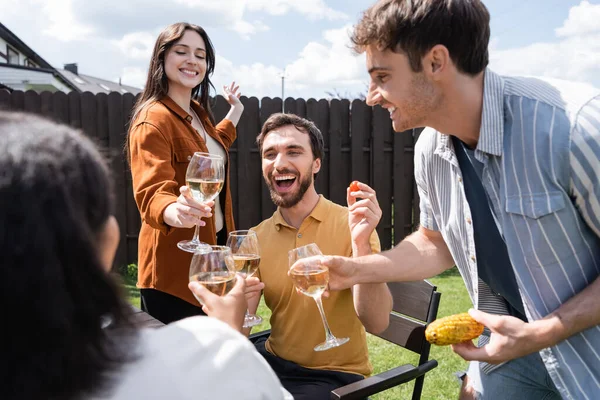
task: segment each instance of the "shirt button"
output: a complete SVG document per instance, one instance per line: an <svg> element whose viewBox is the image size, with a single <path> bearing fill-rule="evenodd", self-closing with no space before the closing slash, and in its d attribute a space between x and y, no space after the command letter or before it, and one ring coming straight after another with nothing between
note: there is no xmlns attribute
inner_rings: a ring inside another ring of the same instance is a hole
<svg viewBox="0 0 600 400"><path fill-rule="evenodd" d="M298 238L302 238L302 234L298 234L297 238L298 236Z"/></svg>
<svg viewBox="0 0 600 400"><path fill-rule="evenodd" d="M471 255L470 258L472 261L475 261L476 259L474 255Z"/></svg>
<svg viewBox="0 0 600 400"><path fill-rule="evenodd" d="M462 177L459 177L458 180L458 182L462 183L463 179L462 181Z"/></svg>
<svg viewBox="0 0 600 400"><path fill-rule="evenodd" d="M471 224L472 222L471 218L468 218L467 216L466 221L468 224Z"/></svg>

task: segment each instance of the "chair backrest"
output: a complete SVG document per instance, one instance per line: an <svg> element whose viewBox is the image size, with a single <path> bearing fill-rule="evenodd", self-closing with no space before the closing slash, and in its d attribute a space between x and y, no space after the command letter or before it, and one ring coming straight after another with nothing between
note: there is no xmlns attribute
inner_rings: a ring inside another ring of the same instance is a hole
<svg viewBox="0 0 600 400"><path fill-rule="evenodd" d="M421 355L421 359L427 360L429 356L429 344L425 339L424 333L426 325L436 319L440 300L440 293L436 291L436 286L425 280L410 282L396 282L388 283L394 302L393 310L390 316L389 328L377 336L396 344Z"/></svg>

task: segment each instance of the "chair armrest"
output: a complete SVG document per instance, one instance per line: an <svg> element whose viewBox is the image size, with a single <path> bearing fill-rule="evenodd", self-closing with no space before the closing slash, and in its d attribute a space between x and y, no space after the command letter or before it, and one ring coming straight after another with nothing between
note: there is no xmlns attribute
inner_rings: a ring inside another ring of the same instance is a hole
<svg viewBox="0 0 600 400"><path fill-rule="evenodd" d="M270 330L266 330L254 333L249 335L248 338L250 341L254 343L257 340L264 337L267 338L271 335L270 334L271 330L269 329Z"/></svg>
<svg viewBox="0 0 600 400"><path fill-rule="evenodd" d="M369 396L383 391L393 387L417 378L436 367L438 364L436 360L430 360L417 367L411 364L406 364L370 377L336 389L331 392L331 400L348 400L363 399Z"/></svg>

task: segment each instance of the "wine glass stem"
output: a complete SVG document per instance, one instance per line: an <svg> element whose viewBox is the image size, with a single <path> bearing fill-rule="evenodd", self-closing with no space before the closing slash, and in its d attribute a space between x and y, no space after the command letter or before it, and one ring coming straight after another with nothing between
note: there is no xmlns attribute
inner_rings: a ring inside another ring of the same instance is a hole
<svg viewBox="0 0 600 400"><path fill-rule="evenodd" d="M326 341L331 341L329 340L335 339L334 335L332 334L327 321L325 315L322 304L321 296L313 298L315 301L319 310L323 323L325 329L326 337Z"/></svg>
<svg viewBox="0 0 600 400"><path fill-rule="evenodd" d="M200 226L198 225L196 225L194 233L192 240L193 243L200 243L199 238L199 230Z"/></svg>

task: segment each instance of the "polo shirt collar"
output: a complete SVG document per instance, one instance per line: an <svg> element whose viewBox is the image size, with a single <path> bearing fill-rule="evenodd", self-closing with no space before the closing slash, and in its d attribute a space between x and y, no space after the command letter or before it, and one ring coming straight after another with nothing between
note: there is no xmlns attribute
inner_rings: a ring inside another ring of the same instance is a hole
<svg viewBox="0 0 600 400"><path fill-rule="evenodd" d="M324 195L319 195L319 199L316 206L308 216L307 218L312 218L319 222L323 222L326 218L328 214L329 210L329 205L327 201L323 196ZM285 226L290 228L295 229L295 228L288 224L283 217L281 213L281 209L279 206L274 214L273 221L276 227Z"/></svg>

